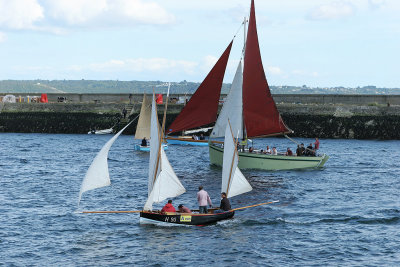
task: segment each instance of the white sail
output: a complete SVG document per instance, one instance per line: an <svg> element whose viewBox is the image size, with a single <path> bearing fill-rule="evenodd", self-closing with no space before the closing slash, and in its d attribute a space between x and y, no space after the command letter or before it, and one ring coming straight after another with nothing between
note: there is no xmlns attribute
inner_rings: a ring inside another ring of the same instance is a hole
<svg viewBox="0 0 400 267"><path fill-rule="evenodd" d="M135 134L135 139L141 139L145 138L148 139L150 138L151 120L151 109L150 102L146 94L144 94L141 108L137 126Z"/></svg>
<svg viewBox="0 0 400 267"><path fill-rule="evenodd" d="M242 86L243 82L242 65L241 61L240 61L229 93L219 115L213 130L212 129L211 137L224 137L226 127L229 117L232 128L232 130L235 134L239 132L239 138L243 138L242 123Z"/></svg>
<svg viewBox="0 0 400 267"><path fill-rule="evenodd" d="M237 166L238 162L238 154L235 147L235 143L232 131L231 131L229 123L227 123L225 134L223 162L222 180L221 193L226 192L228 198L251 191L252 188Z"/></svg>
<svg viewBox="0 0 400 267"><path fill-rule="evenodd" d="M161 149L161 158L160 156L161 164L161 171L157 177L152 190L144 207L144 210L152 210L152 203L158 203L167 199L178 196L182 194L186 191L176 175L172 167L169 162L167 157L163 149Z"/></svg>
<svg viewBox="0 0 400 267"><path fill-rule="evenodd" d="M119 136L132 122L130 122L104 145L100 151L96 156L92 162L82 182L78 202L78 206L81 199L82 194L87 191L90 190L110 185L111 183L109 173L107 160L109 151L111 147L115 141Z"/></svg>
<svg viewBox="0 0 400 267"><path fill-rule="evenodd" d="M158 156L160 144L160 134L158 118L157 113L157 108L154 95L153 96L152 104L151 123L151 131L150 136L151 140L150 145L150 152L148 180L148 196L151 193L156 176L157 177L161 170L161 165L158 159Z"/></svg>
<svg viewBox="0 0 400 267"><path fill-rule="evenodd" d="M185 192L186 191L180 182L168 160L167 156L162 148L160 150L160 129L158 125L158 120L154 95L153 97L151 121L151 141L149 170L148 193L148 197L143 210L152 210L153 203L157 203L169 198L177 196Z"/></svg>

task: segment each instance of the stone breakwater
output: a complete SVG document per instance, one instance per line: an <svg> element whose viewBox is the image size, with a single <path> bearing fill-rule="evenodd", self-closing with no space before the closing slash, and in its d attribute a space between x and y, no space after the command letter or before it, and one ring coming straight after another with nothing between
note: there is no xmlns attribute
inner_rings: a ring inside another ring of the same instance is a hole
<svg viewBox="0 0 400 267"><path fill-rule="evenodd" d="M367 139L378 139L387 140L391 139L400 140L400 106L374 105L367 106L353 105L337 105L327 104L323 105L313 104L287 104L276 104L284 121L294 132L291 136L296 137L311 138L315 137L326 138ZM51 103L47 104L37 103L7 103L2 106L0 113L0 131L5 132L38 133L56 133L79 134L86 133L92 129L106 129L114 126L116 130L126 124L126 120L121 119L121 112L126 105L122 103L107 104L81 103ZM184 105L169 104L166 124L169 125L181 110ZM140 103L128 106L129 112L128 117L132 119L138 116L140 109ZM136 128L137 120L126 130L125 134L133 134ZM159 116L161 122L163 106L159 106Z"/></svg>

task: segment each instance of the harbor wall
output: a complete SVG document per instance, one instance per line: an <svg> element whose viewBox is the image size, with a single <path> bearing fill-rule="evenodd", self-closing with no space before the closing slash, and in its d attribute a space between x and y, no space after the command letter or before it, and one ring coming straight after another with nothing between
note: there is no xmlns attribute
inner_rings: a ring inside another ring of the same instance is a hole
<svg viewBox="0 0 400 267"><path fill-rule="evenodd" d="M326 138L365 139L400 140L400 106L392 105L368 105L300 104L278 103L277 106L285 123L295 132L290 136L309 138L315 137ZM79 134L86 133L92 129L121 128L127 120L121 119L121 111L126 105L119 103L43 103L1 103L0 108L0 131L5 132L36 133L56 133ZM170 104L168 108L167 125L169 125L181 110L184 105ZM132 111L127 115L132 119L136 118L140 110L140 103L130 105ZM124 133L133 134L136 128L137 119ZM159 116L161 122L163 106L159 106Z"/></svg>
<svg viewBox="0 0 400 267"><path fill-rule="evenodd" d="M272 94L276 103L286 103L309 104L334 104L357 105L369 105L373 104L388 105L400 105L400 95L352 95L320 94ZM70 103L137 103L142 102L143 94L73 94L49 93L47 95L49 102L58 102L61 97ZM28 102L28 98L32 99L34 97L40 97L40 95L26 94L15 94L17 101ZM191 94L171 94L169 99L190 98ZM226 95L221 95L222 100ZM0 98L6 94L1 94ZM164 94L164 102L166 98Z"/></svg>

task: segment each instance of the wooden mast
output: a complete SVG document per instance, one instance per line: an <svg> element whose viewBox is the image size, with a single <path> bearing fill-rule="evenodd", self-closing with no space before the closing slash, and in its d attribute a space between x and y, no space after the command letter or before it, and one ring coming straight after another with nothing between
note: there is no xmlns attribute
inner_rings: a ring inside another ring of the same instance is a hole
<svg viewBox="0 0 400 267"><path fill-rule="evenodd" d="M235 139L233 134L232 129L229 118L228 121L228 122L230 129L231 134L234 141L234 151L231 163L230 171L229 175L227 191L226 194L228 195L230 187L230 184L232 176L232 171L234 163L234 159L236 155L237 151L237 139Z"/></svg>
<svg viewBox="0 0 400 267"><path fill-rule="evenodd" d="M155 182L156 181L158 168L159 164L162 146L162 141L164 138L164 132L163 130L165 126L166 117L166 113L168 104L169 91L170 87L169 85L168 89L164 112L162 125L161 129L159 128L159 143L157 159L155 171L153 181L153 186ZM155 97L155 93L153 88L153 98ZM157 115L157 119L158 121L158 117ZM158 126L159 127L159 124L157 124Z"/></svg>

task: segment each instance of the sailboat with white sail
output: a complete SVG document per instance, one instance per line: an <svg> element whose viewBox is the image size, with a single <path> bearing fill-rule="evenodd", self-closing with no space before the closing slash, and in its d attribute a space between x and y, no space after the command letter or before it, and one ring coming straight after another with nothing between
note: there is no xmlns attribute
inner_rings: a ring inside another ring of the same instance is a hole
<svg viewBox="0 0 400 267"><path fill-rule="evenodd" d="M226 100L211 134L211 138L222 137L227 123L227 116L232 119L232 124L233 132L239 132L239 136L245 142L250 138L256 138L283 135L285 136L292 132L285 124L279 113L270 91L262 63L257 32L256 23L254 0L252 0L251 5L249 22L246 41L244 49L243 70L241 60L238 66L232 85L230 92ZM275 155L260 153L255 153L243 148L239 153L239 167L243 169L285 170L322 167L329 158L326 154L311 157L301 156L293 156ZM210 164L222 166L223 161L224 147L217 142L211 141L209 145Z"/></svg>
<svg viewBox="0 0 400 267"><path fill-rule="evenodd" d="M186 225L205 225L215 223L222 220L232 218L237 210L274 203L278 201L268 202L221 212L214 213L215 208L209 210L208 214L170 212L164 213L153 209L153 204L158 203L170 198L176 197L184 193L186 190L176 175L161 145L163 134L159 125L158 120L155 100L153 95L151 121L151 138L152 140L150 152L148 179L148 198L142 210L130 211L85 211L81 213L140 213L140 222L164 223ZM224 155L224 165L222 175L222 179L221 192L226 192L228 197L233 197L251 191L252 188L237 166L238 161L237 144L230 126L227 126L225 133L226 141ZM79 202L83 193L89 190L110 185L111 183L108 171L107 158L108 152L118 136L130 125L128 124L109 141L105 145L98 154L90 166L82 183L79 195Z"/></svg>
<svg viewBox="0 0 400 267"><path fill-rule="evenodd" d="M142 104L138 121L134 138L138 140L146 140L146 144L140 143L142 144L135 144L134 146L134 150L138 151L149 152L151 147L147 144L150 139L151 125L151 102L146 95L147 94L144 94ZM164 149L168 149L168 145L163 143L162 145Z"/></svg>
<svg viewBox="0 0 400 267"><path fill-rule="evenodd" d="M160 163L155 160L156 156L151 157L149 168L149 179L148 183L149 187L148 198L143 210L140 215L142 221L164 222L168 223L188 225L207 225L222 220L228 219L234 216L235 210L213 212L217 209L210 209L208 214L197 213L161 212L152 210L152 204L155 202L160 202L170 197L181 194L185 191L175 174L165 155L161 148L161 154L157 156L160 158ZM233 197L251 191L252 188L237 166L238 159L235 140L232 131L228 125L225 135L227 141L225 146L224 157L224 163L222 177L221 193L226 192L228 198ZM150 151L156 151L156 149Z"/></svg>

